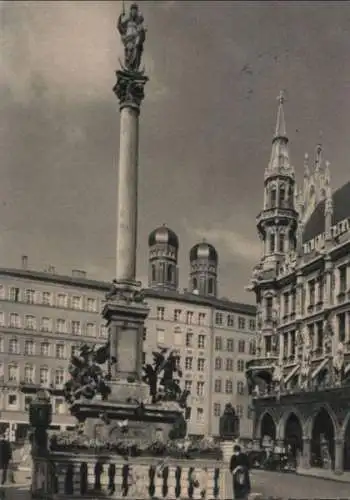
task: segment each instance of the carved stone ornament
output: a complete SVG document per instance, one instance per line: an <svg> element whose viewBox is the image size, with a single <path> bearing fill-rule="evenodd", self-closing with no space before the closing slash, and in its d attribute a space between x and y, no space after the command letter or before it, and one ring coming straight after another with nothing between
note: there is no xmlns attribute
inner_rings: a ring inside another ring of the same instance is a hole
<svg viewBox="0 0 350 500"><path fill-rule="evenodd" d="M137 75L123 71L117 71L117 82L113 90L118 98L120 102L120 107L128 106L133 107L138 109L140 106L145 96L144 91L144 87L148 79L147 77L141 75Z"/></svg>
<svg viewBox="0 0 350 500"><path fill-rule="evenodd" d="M149 496L148 487L149 478L148 475L148 470L147 466L141 465L133 465L130 472L130 482L131 482L130 486L129 495L134 498L145 498Z"/></svg>

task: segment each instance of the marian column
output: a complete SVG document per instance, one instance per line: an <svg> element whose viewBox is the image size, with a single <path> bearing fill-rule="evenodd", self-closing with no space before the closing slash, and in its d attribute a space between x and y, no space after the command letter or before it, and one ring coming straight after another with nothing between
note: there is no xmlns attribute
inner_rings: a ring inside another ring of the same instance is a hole
<svg viewBox="0 0 350 500"><path fill-rule="evenodd" d="M123 12L119 17L117 26L124 48L124 60L121 64L121 69L116 72L117 82L113 90L119 101L120 113L120 135L118 185L117 219L116 270L116 277L110 292L106 295L107 302L103 311L103 316L107 321L109 328L110 360L111 381L133 380L140 382L142 373L142 353L144 322L149 310L143 302L143 296L140 290L141 283L136 282L137 217L138 207L138 169L139 123L140 106L144 98L144 88L148 78L140 67L146 31L143 24L143 18L136 4L132 4L128 13ZM130 397L130 383L127 391ZM119 386L118 394L121 395Z"/></svg>

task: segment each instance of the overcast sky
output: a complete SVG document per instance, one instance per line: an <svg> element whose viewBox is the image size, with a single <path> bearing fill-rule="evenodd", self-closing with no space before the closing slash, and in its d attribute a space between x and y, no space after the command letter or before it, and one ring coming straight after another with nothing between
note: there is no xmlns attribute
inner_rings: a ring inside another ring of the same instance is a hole
<svg viewBox="0 0 350 500"><path fill-rule="evenodd" d="M325 156L331 163L333 187L337 188L349 179L350 91L350 4L346 2L283 2L157 1L140 3L148 29L144 60L150 78L141 112L138 275L145 281L147 274L147 234L158 225L166 223L180 236L180 286L187 287L188 253L191 246L204 237L216 246L220 261L220 295L251 302L255 299L244 290L260 250L254 219L262 206L264 170L269 159L277 109L276 98L281 88L286 90L285 110L292 162L301 178L304 152L312 154L321 132ZM120 2L50 2L1 1L0 96L0 267L19 267L21 254L28 254L31 267L39 270L50 264L63 274L72 268L84 268L92 278L111 280L115 274L117 153L119 141L119 114L117 101L112 91L121 50L116 24Z"/></svg>

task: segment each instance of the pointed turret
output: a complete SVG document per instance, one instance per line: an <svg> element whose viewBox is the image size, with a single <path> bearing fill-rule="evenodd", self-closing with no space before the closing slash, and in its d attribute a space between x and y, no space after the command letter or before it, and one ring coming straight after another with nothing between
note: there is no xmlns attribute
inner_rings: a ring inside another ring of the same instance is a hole
<svg viewBox="0 0 350 500"><path fill-rule="evenodd" d="M281 262L289 252L295 250L296 244L296 231L298 215L295 209L296 193L294 170L289 161L288 138L286 134L286 126L283 107L284 103L284 94L281 92L278 98L278 108L275 132L272 142L272 150L269 164L265 171L264 194L264 209L259 215L257 221L257 225L260 236L264 242L264 246L263 265L265 269L274 269L277 273Z"/></svg>
<svg viewBox="0 0 350 500"><path fill-rule="evenodd" d="M331 240L332 235L331 230L333 223L333 215L334 211L333 204L333 199L331 185L330 180L331 182L330 175L330 164L327 160L325 168L325 226L325 236L327 241Z"/></svg>
<svg viewBox="0 0 350 500"><path fill-rule="evenodd" d="M271 175L275 175L280 173L284 175L288 175L294 178L294 169L291 167L289 159L288 142L288 138L286 132L286 126L284 114L284 109L283 105L285 100L282 90L278 98L278 108L275 132L272 143L272 148L270 161L267 169L265 173L265 178Z"/></svg>

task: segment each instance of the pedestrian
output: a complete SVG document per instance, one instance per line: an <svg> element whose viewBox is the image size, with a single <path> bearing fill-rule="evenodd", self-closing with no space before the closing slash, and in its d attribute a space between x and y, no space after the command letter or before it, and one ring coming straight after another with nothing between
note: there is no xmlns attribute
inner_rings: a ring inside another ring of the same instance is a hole
<svg viewBox="0 0 350 500"><path fill-rule="evenodd" d="M232 475L233 482L233 486L234 500L246 500L251 490L249 471L249 460L247 455L243 453L239 445L235 445L233 450L233 454L230 461L230 471Z"/></svg>
<svg viewBox="0 0 350 500"><path fill-rule="evenodd" d="M10 460L12 459L12 451L10 443L8 440L6 440L4 435L0 435L0 469L2 469L2 471L1 484L4 485L6 481L7 477Z"/></svg>

